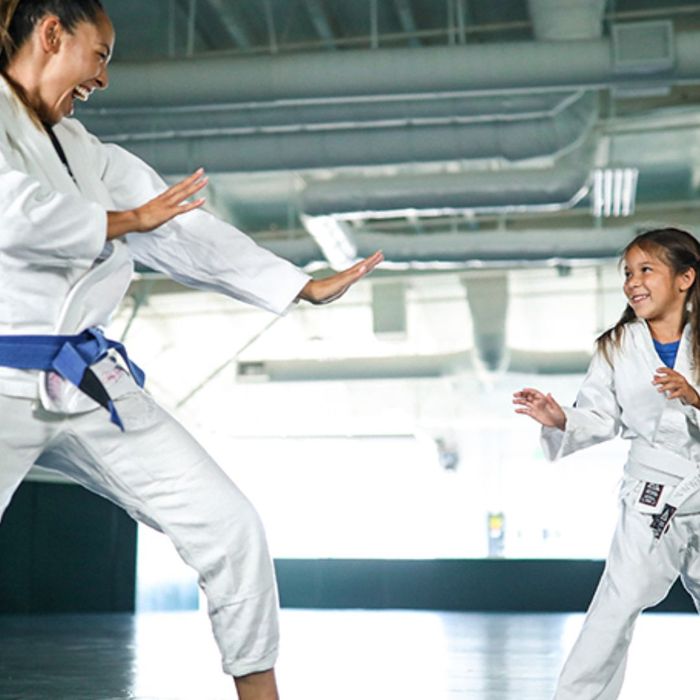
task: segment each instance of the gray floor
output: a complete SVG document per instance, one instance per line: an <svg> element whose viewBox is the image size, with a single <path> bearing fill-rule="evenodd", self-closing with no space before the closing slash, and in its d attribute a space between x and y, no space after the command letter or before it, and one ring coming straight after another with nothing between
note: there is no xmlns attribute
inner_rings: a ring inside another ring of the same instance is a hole
<svg viewBox="0 0 700 700"><path fill-rule="evenodd" d="M546 700L550 695L563 655L572 643L581 624L582 615L481 614L390 611L322 611L284 610L282 616L283 648L278 671L283 700ZM0 700L222 700L234 698L232 682L219 671L217 653L210 636L207 618L200 613L172 613L129 616L0 616ZM697 664L697 619L691 615L646 615L638 625L623 698L697 697L691 672Z"/></svg>

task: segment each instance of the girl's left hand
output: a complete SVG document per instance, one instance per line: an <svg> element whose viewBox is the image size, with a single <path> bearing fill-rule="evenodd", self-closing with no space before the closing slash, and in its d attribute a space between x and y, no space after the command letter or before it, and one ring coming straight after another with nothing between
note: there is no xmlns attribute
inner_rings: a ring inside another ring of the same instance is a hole
<svg viewBox="0 0 700 700"><path fill-rule="evenodd" d="M658 391L664 393L668 399L680 399L682 403L700 408L700 396L698 393L681 374L667 367L662 367L657 369L652 384L658 387Z"/></svg>

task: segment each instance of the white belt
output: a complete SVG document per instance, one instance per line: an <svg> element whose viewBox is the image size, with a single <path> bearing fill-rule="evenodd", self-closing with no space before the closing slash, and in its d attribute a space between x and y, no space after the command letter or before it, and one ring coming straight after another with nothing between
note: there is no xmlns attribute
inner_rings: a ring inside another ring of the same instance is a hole
<svg viewBox="0 0 700 700"><path fill-rule="evenodd" d="M698 464L666 449L652 445L639 439L631 440L630 450L625 471L632 476L645 480L654 481L653 472L661 472L665 475L673 477L670 481L675 484L698 472ZM664 477L660 474L656 474L657 480Z"/></svg>
<svg viewBox="0 0 700 700"><path fill-rule="evenodd" d="M674 477L673 481L676 485L664 503L660 513L652 518L652 528L657 539L665 532L672 518L681 505L700 489L700 465L665 449L653 446L638 440L633 440L630 449L629 457L625 469L628 474L641 480L653 482L661 477L660 473Z"/></svg>

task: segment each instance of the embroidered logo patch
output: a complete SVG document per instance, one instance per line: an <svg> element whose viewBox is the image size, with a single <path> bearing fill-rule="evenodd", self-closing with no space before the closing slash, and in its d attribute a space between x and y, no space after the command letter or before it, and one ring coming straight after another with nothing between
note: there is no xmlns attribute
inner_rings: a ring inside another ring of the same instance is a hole
<svg viewBox="0 0 700 700"><path fill-rule="evenodd" d="M661 484L657 484L649 482L646 482L642 491L639 502L646 506L655 507L659 502L664 486Z"/></svg>
<svg viewBox="0 0 700 700"><path fill-rule="evenodd" d="M655 539L659 539L668 529L670 522L674 515L677 509L669 504L666 504L661 514L653 516L651 524Z"/></svg>

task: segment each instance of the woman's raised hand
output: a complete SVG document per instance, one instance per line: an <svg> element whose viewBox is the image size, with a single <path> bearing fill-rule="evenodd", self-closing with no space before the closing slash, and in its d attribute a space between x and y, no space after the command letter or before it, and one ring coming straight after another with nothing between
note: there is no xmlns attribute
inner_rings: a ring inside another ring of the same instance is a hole
<svg viewBox="0 0 700 700"><path fill-rule="evenodd" d="M205 187L208 181L201 167L191 175L167 189L161 194L141 206L131 210L116 212L108 212L108 231L107 238L112 239L128 233L152 231L175 217L200 207L204 204L205 199L201 197L191 201L186 201Z"/></svg>
<svg viewBox="0 0 700 700"><path fill-rule="evenodd" d="M515 412L529 416L544 426L549 427L554 427L564 430L566 426L566 415L560 406L552 396L551 394L545 394L533 388L525 388L513 395L513 403L520 407L515 409Z"/></svg>
<svg viewBox="0 0 700 700"><path fill-rule="evenodd" d="M329 303L337 299L345 293L349 287L373 270L383 259L382 251L377 251L371 256L357 263L348 269L325 278L316 280L312 279L306 284L299 294L299 298L314 304L324 304Z"/></svg>

